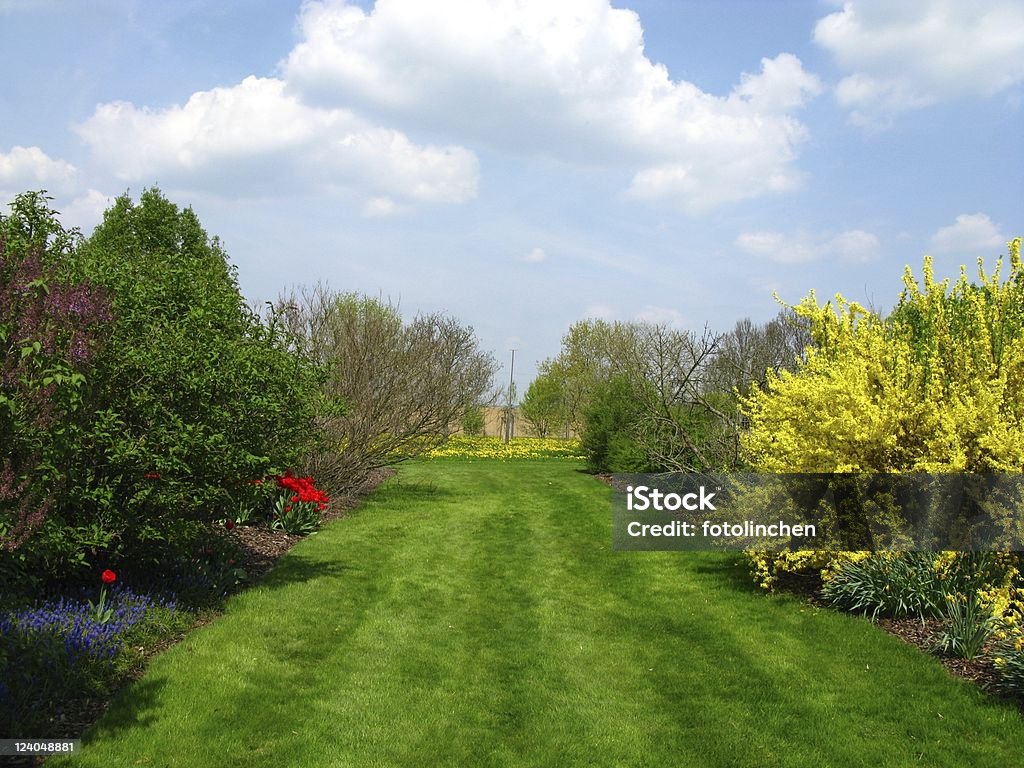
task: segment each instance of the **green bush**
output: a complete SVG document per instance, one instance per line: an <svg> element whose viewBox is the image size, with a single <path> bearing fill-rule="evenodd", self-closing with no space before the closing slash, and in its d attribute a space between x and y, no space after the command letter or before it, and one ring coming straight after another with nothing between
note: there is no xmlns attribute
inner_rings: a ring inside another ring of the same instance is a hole
<svg viewBox="0 0 1024 768"><path fill-rule="evenodd" d="M637 438L636 429L643 415L640 397L633 384L624 376L612 376L607 380L596 384L590 405L585 412L580 444L590 470L598 472L646 472L655 470L648 459L646 451Z"/></svg>
<svg viewBox="0 0 1024 768"><path fill-rule="evenodd" d="M996 631L999 620L980 604L976 592L965 595L949 594L945 595L944 618L945 627L932 642L935 651L942 654L970 660L976 658L986 643Z"/></svg>
<svg viewBox="0 0 1024 768"><path fill-rule="evenodd" d="M137 205L126 195L117 199L91 237L75 253L77 275L103 287L112 298L113 319L108 342L94 360L95 373L85 394L92 417L69 468L69 490L59 511L63 531L76 538L75 531L99 529L108 537L106 548L120 559L142 554L156 567L169 540L180 530L179 519L207 522L224 517L240 484L298 463L315 435L311 418L319 371L292 349L289 337L273 315L265 322L243 302L235 272L218 240L207 235L191 209L180 209L154 188L143 192ZM78 539L81 552L87 548L86 540ZM76 567L73 557L63 565Z"/></svg>
<svg viewBox="0 0 1024 768"><path fill-rule="evenodd" d="M880 616L913 616L919 618L952 618L948 596L974 601L977 591L1000 580L1000 565L995 555L983 553L880 552L861 559L842 562L823 586L822 595L837 607L873 618ZM945 645L950 649L964 642L971 620L961 618L950 622L952 635Z"/></svg>
<svg viewBox="0 0 1024 768"><path fill-rule="evenodd" d="M874 619L880 616L896 616L911 615L922 619L939 615L943 596L940 583L932 565L934 557L924 553L882 553L862 560L843 563L822 589L822 595L834 605L850 612L857 612Z"/></svg>
<svg viewBox="0 0 1024 768"><path fill-rule="evenodd" d="M479 406L468 406L463 414L461 422L461 430L463 435L470 436L478 436L483 435L485 428L485 417L483 409Z"/></svg>
<svg viewBox="0 0 1024 768"><path fill-rule="evenodd" d="M995 666L999 676L998 688L1004 693L1013 696L1024 699L1024 650L1018 643L1004 642L997 649L995 655Z"/></svg>

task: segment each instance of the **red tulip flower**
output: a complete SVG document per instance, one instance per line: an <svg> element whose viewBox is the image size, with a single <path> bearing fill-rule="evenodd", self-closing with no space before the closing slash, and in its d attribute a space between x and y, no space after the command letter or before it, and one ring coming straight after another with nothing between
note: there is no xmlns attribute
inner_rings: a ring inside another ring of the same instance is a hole
<svg viewBox="0 0 1024 768"><path fill-rule="evenodd" d="M104 584L113 584L116 580L116 573L109 569L105 569L101 575L101 579Z"/></svg>

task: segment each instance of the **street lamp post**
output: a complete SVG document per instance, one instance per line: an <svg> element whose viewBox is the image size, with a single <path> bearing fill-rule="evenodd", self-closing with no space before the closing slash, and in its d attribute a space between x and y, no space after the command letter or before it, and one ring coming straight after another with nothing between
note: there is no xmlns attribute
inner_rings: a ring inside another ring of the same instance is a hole
<svg viewBox="0 0 1024 768"><path fill-rule="evenodd" d="M505 443L509 442L512 438L514 434L514 401L515 397L514 376L515 349L511 349L510 379L506 411L505 426Z"/></svg>

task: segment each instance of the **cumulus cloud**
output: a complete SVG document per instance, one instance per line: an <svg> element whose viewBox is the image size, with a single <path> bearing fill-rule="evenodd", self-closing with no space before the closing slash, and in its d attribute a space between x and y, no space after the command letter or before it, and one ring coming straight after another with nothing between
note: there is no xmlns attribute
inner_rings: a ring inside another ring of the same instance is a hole
<svg viewBox="0 0 1024 768"><path fill-rule="evenodd" d="M840 67L850 73L837 84L836 97L841 105L851 110L851 121L869 128L883 128L896 113L962 97L989 96L1024 81L1024 4L1018 0L990 0L981 4L955 0L927 0L911 3L882 0L849 0L840 10L819 20L814 30L814 41L832 53Z"/></svg>
<svg viewBox="0 0 1024 768"><path fill-rule="evenodd" d="M881 243L876 235L862 230L849 230L836 234L801 232L791 235L773 231L742 232L735 240L736 246L749 254L780 263L793 264L806 263L820 259L829 258L850 263L863 263L876 260Z"/></svg>
<svg viewBox="0 0 1024 768"><path fill-rule="evenodd" d="M27 147L15 146L7 153L0 152L0 190L9 195L29 190L45 189L53 193L63 193L73 188L77 173L75 167L66 161L51 158L37 146Z"/></svg>
<svg viewBox="0 0 1024 768"><path fill-rule="evenodd" d="M478 161L473 153L458 146L427 146L414 143L401 131L374 125L347 109L310 107L285 91L285 82L276 78L247 77L238 85L194 93L185 104L156 110L123 102L102 103L76 130L92 150L93 155L123 181L157 180L239 195L268 195L294 188L305 190L329 188L356 190L368 197L363 211L368 215L388 214L397 209L397 201L424 202L463 202L477 195Z"/></svg>
<svg viewBox="0 0 1024 768"><path fill-rule="evenodd" d="M1008 239L1000 233L987 214L982 213L957 215L954 224L940 228L931 238L931 249L938 253L956 253L976 256L985 255L1003 248Z"/></svg>
<svg viewBox="0 0 1024 768"><path fill-rule="evenodd" d="M638 199L666 199L695 214L726 203L795 188L802 178L794 166L797 149L808 133L792 113L821 91L820 82L790 53L762 60L760 73L743 75L731 94L710 95L688 82L672 80L666 68L645 57L641 23L635 11L612 8L606 0L437 0L380 0L369 13L342 0L305 3L299 21L301 40L280 66L291 91L326 109L350 108L383 121L409 122L462 143L479 142L505 151L552 156L566 161L621 166L635 171L627 194Z"/></svg>
<svg viewBox="0 0 1024 768"><path fill-rule="evenodd" d="M77 227L86 233L102 221L104 212L114 203L114 197L91 188L72 198L69 203L62 207L62 222L67 226Z"/></svg>

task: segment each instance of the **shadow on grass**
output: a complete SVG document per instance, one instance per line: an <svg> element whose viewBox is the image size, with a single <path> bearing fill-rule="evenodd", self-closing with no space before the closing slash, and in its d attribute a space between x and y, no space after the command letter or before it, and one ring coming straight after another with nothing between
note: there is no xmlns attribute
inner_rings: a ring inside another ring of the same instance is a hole
<svg viewBox="0 0 1024 768"><path fill-rule="evenodd" d="M371 505L422 501L423 500L438 500L457 496L456 492L448 488L441 487L432 481L404 480L399 475L389 481L374 492L366 501Z"/></svg>
<svg viewBox="0 0 1024 768"><path fill-rule="evenodd" d="M285 587L295 583L304 582L319 578L338 578L359 569L341 562L326 562L321 559L304 556L301 552L292 551L278 561L273 568L258 582L259 586L269 589L275 589Z"/></svg>
<svg viewBox="0 0 1024 768"><path fill-rule="evenodd" d="M715 579L716 583L732 592L738 592L746 594L752 594L761 592L755 583L750 571L750 567L742 554L733 552L704 553L696 562L687 563L686 567L688 571L701 576Z"/></svg>
<svg viewBox="0 0 1024 768"><path fill-rule="evenodd" d="M124 731L148 727L158 720L160 694L167 684L166 679L147 676L135 681L119 692L113 700L110 708L101 720L83 734L83 742L85 750L92 741L109 739Z"/></svg>

